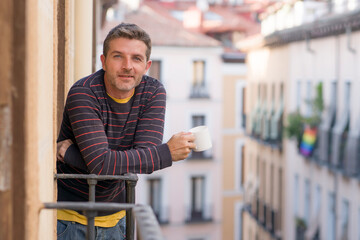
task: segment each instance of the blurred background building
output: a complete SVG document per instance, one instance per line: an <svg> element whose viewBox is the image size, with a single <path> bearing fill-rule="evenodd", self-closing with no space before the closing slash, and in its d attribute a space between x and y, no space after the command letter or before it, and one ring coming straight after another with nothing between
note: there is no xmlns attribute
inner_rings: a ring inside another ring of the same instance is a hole
<svg viewBox="0 0 360 240"><path fill-rule="evenodd" d="M256 191L250 191L248 210L244 214L243 239L359 239L360 210L359 187L359 110L356 104L358 97L356 93L359 88L359 69L357 65L359 61L360 39L360 1L285 1L274 4L261 14L261 35L238 42L238 47L247 51L248 120L245 161L246 181L255 181ZM275 135L280 141L274 145Z"/></svg>
<svg viewBox="0 0 360 240"><path fill-rule="evenodd" d="M1 0L0 5L0 29L4 30L0 43L0 53L4 60L0 67L0 211L0 239L56 239L56 217L53 211L43 209L43 203L56 201L56 191L54 182L56 141L64 103L68 89L76 80L100 68L99 57L102 51L102 42L109 30L122 21L133 22L148 31L153 40L152 65L148 74L159 79L166 87L168 96L164 142L175 132L188 130L196 125L208 125L213 139L213 148L205 152L192 154L187 160L175 163L173 167L148 175L141 175L137 186L136 201L152 207L166 239L203 240L323 239L330 240L360 239L360 151L360 111L357 107L359 86L360 18L360 0L272 1L242 0L127 0Z"/></svg>

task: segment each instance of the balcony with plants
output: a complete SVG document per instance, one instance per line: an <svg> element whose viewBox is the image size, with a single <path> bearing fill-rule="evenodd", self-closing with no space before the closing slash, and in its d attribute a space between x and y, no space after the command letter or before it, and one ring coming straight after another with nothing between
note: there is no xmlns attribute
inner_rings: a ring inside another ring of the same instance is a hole
<svg viewBox="0 0 360 240"><path fill-rule="evenodd" d="M268 146L274 149L282 150L282 146L283 118L283 101L281 100L277 108L274 107L274 102L269 109L265 102L263 103L258 102L254 110L251 114L251 127L250 131L249 136L259 142L260 144Z"/></svg>
<svg viewBox="0 0 360 240"><path fill-rule="evenodd" d="M345 177L353 177L358 178L360 171L360 124L350 132L350 108L345 106L338 120L336 117L336 103L332 103L324 113L324 105L322 97L322 83L315 88L317 93L314 99L307 101L310 105L313 113L309 116L304 116L298 111L291 113L287 116L287 124L284 129L287 137L296 140L298 151L307 160L312 161L321 166L327 167L330 171L342 173ZM332 99L336 98L332 95Z"/></svg>
<svg viewBox="0 0 360 240"><path fill-rule="evenodd" d="M285 132L285 136L289 139L293 139L296 141L297 147L299 153L306 158L312 157L316 159L319 154L319 142L318 138L322 135L328 136L329 131L328 128L324 128L324 122L322 122L321 117L324 109L322 95L322 85L321 83L316 86L316 94L315 98L307 100L306 103L310 109L310 114L306 116L300 112L299 108L294 112L289 113L287 116L287 123L284 128Z"/></svg>

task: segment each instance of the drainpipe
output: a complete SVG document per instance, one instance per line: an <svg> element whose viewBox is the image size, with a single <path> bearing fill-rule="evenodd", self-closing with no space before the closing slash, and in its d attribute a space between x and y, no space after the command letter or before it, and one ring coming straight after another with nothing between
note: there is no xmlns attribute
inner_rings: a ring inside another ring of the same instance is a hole
<svg viewBox="0 0 360 240"><path fill-rule="evenodd" d="M314 54L315 52L312 48L311 50L310 41L310 33L306 33L306 49L309 53Z"/></svg>
<svg viewBox="0 0 360 240"><path fill-rule="evenodd" d="M351 38L352 30L350 25L347 25L346 27L347 43L347 47L348 49L351 53L356 54L356 50L351 46Z"/></svg>
<svg viewBox="0 0 360 240"><path fill-rule="evenodd" d="M335 222L334 235L336 240L339 238L337 236L338 232L338 210L338 191L339 185L338 180L339 182L339 175L338 170L339 169L335 168L334 173L334 206ZM336 80L339 84L340 70L340 41L339 36L336 36L335 57L335 74Z"/></svg>

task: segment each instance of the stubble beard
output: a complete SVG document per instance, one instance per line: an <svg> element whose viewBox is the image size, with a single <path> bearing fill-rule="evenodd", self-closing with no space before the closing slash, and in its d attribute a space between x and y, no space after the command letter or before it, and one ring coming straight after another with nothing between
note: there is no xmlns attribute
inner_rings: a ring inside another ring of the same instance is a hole
<svg viewBox="0 0 360 240"><path fill-rule="evenodd" d="M139 85L141 81L142 77L134 78L134 81L128 82L124 82L121 80L117 80L117 75L116 77L112 77L110 81L111 85L118 90L121 91L125 92L130 91Z"/></svg>

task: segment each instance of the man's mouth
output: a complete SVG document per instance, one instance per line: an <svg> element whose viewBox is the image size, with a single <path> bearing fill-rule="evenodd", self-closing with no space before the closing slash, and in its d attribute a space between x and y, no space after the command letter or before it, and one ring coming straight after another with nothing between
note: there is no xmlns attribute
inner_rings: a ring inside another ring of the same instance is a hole
<svg viewBox="0 0 360 240"><path fill-rule="evenodd" d="M123 78L133 78L133 75L118 75L118 77Z"/></svg>

